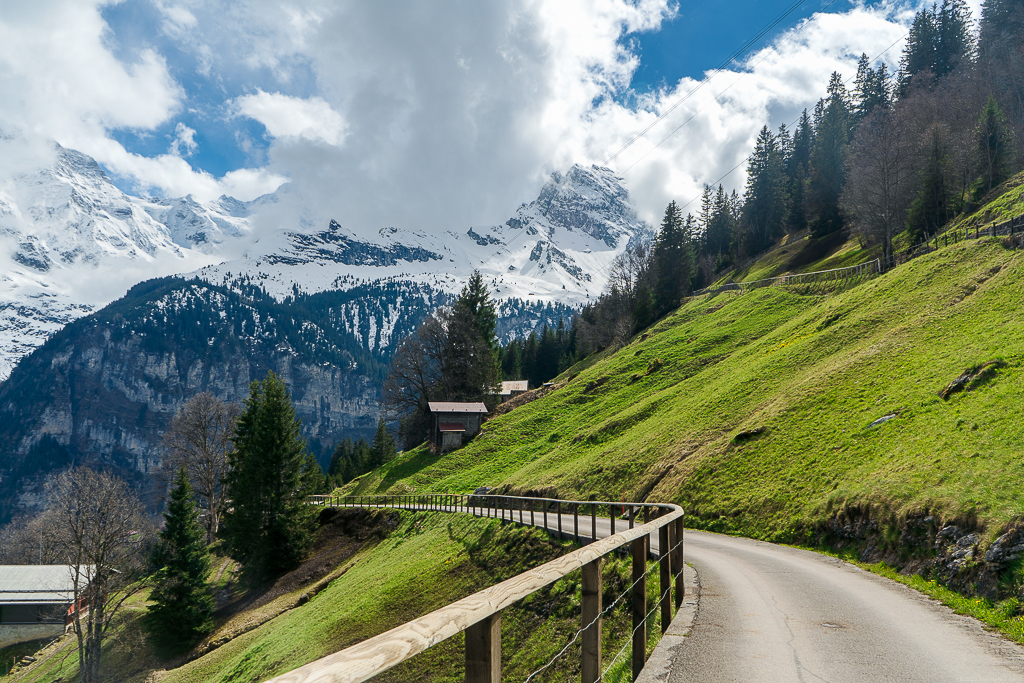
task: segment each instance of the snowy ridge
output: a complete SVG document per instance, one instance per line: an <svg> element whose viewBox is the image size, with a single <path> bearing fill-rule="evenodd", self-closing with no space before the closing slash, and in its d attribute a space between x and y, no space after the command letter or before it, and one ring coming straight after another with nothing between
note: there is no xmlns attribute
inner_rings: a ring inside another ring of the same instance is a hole
<svg viewBox="0 0 1024 683"><path fill-rule="evenodd" d="M612 262L630 242L650 232L632 208L621 178L607 168L575 166L564 174L554 173L535 201L521 205L505 223L448 230L440 234L390 227L359 236L334 220L322 228L280 229L256 241L238 258L252 238L251 216L278 198L272 194L247 203L226 196L207 203L190 196L171 199L137 198L120 191L91 157L53 143L51 165L20 171L0 180L0 382L20 359L66 324L119 298L134 284L155 277L181 273L240 291L256 285L278 299L329 292L353 292L334 312L338 326L354 335L368 351L385 355L435 307L449 304L474 270L481 270L505 320L500 328L503 339L526 334L541 324L553 324L601 294ZM0 154L16 155L18 140L0 136Z"/></svg>
<svg viewBox="0 0 1024 683"><path fill-rule="evenodd" d="M256 242L242 258L202 269L195 275L214 284L233 286L243 281L261 286L280 299L295 294L401 282L418 283L449 294L458 293L474 269L482 271L496 300L522 299L578 307L602 293L612 261L635 239L649 232L630 205L621 179L606 168L575 166L565 175L555 173L534 202L522 205L505 223L432 234L389 226L370 239L358 235L332 220L325 230L306 232L281 230Z"/></svg>
<svg viewBox="0 0 1024 683"><path fill-rule="evenodd" d="M224 259L218 252L248 234L250 205L225 197L207 206L191 198L150 201L132 197L119 190L91 157L52 143L52 163L42 168L20 169L9 178L0 178L0 380L6 379L15 363L64 325L122 296L129 287L145 279L194 269ZM24 140L0 136L0 154L16 156Z"/></svg>

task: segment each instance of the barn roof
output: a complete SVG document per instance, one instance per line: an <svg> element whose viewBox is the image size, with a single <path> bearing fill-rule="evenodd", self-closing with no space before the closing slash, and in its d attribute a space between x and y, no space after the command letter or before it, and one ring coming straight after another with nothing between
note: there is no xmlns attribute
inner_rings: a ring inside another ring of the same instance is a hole
<svg viewBox="0 0 1024 683"><path fill-rule="evenodd" d="M516 380L514 381L503 381L502 386L501 393L504 394L510 393L514 391L520 391L524 392L528 390L528 380Z"/></svg>
<svg viewBox="0 0 1024 683"><path fill-rule="evenodd" d="M72 577L74 568L66 565L0 565L0 604L62 604L72 602L74 598L74 589ZM87 575L92 572L83 566L82 571Z"/></svg>
<svg viewBox="0 0 1024 683"><path fill-rule="evenodd" d="M486 414L488 410L483 402L473 403L445 402L429 402L428 406L431 413L475 413Z"/></svg>

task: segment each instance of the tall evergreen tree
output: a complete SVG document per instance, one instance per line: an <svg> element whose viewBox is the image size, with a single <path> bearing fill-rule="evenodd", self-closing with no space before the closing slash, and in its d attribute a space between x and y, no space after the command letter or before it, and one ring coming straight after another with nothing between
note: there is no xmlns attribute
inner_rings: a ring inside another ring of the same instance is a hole
<svg viewBox="0 0 1024 683"><path fill-rule="evenodd" d="M971 20L970 11L964 0L943 0L942 4L923 9L917 13L908 36L901 61L899 87L901 96L905 94L912 81L920 74L928 75L932 79L940 79L950 74L962 63L971 58L974 52L974 43L971 33Z"/></svg>
<svg viewBox="0 0 1024 683"><path fill-rule="evenodd" d="M374 466L376 468L393 460L396 454L396 444L389 431L383 416L378 421L378 423L373 442L371 447Z"/></svg>
<svg viewBox="0 0 1024 683"><path fill-rule="evenodd" d="M783 154L778 148L776 138L765 125L760 132L748 165L748 176L744 198L742 222L743 230L743 248L747 255L757 254L767 248L784 233L788 199L786 189L786 179Z"/></svg>
<svg viewBox="0 0 1024 683"><path fill-rule="evenodd" d="M806 228L807 224L804 199L814 133L811 118L806 109L804 109L798 124L793 138L792 149L787 159L786 170L788 181L787 193L790 200L790 206L787 216L786 227L791 232L797 232Z"/></svg>
<svg viewBox="0 0 1024 683"><path fill-rule="evenodd" d="M210 560L205 541L205 531L199 521L199 514L186 470L181 466L171 492L165 517L165 525L153 555L153 562L158 568L146 619L147 630L158 645L173 651L178 651L188 648L213 629L214 603L206 583Z"/></svg>
<svg viewBox="0 0 1024 683"><path fill-rule="evenodd" d="M657 275L654 294L654 316L660 317L679 306L682 298L687 292L692 274L692 255L690 251L690 238L680 210L674 200L667 206L654 249L654 256Z"/></svg>
<svg viewBox="0 0 1024 683"><path fill-rule="evenodd" d="M853 99L851 116L852 128L879 107L886 109L892 105L892 97L887 66L883 61L876 70L871 66L866 54L862 54L859 62L853 95Z"/></svg>
<svg viewBox="0 0 1024 683"><path fill-rule="evenodd" d="M227 492L233 507L224 522L233 556L241 560L259 575L273 575L292 568L300 562L311 541L309 525L315 510L305 504L306 476L310 469L299 421L284 383L271 370L263 381L254 381L236 425L231 471L227 479Z"/></svg>
<svg viewBox="0 0 1024 683"><path fill-rule="evenodd" d="M480 272L476 269L461 292L455 306L464 308L474 321L474 325L480 338L492 349L496 348L496 336L497 318L495 306L490 298L487 287Z"/></svg>
<svg viewBox="0 0 1024 683"><path fill-rule="evenodd" d="M844 182L844 169L849 140L849 108L848 95L839 73L833 72L828 89L828 95L815 136L815 140L811 155L808 185L805 201L812 232L818 237L840 230L843 226L843 216L839 204Z"/></svg>
<svg viewBox="0 0 1024 683"><path fill-rule="evenodd" d="M1006 119L994 97L990 96L981 114L976 132L979 173L978 194L990 191L1007 177L1012 156L1011 135Z"/></svg>

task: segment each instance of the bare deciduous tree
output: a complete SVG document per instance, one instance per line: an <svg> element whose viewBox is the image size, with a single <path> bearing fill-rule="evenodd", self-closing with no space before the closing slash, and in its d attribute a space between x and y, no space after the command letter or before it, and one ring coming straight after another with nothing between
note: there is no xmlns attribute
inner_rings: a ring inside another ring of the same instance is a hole
<svg viewBox="0 0 1024 683"><path fill-rule="evenodd" d="M904 228L907 212L919 184L919 136L914 134L908 121L899 108L895 110L877 110L860 124L848 158L847 179L841 202L843 209L854 217L855 229L870 243L881 243L885 257L892 255L892 237Z"/></svg>
<svg viewBox="0 0 1024 683"><path fill-rule="evenodd" d="M208 542L212 542L217 534L223 510L222 486L229 469L229 453L233 447L231 440L239 410L237 405L225 403L207 392L195 395L185 403L173 419L170 430L164 435L164 444L167 454L165 471L172 474L184 467L193 489L200 498L200 504L206 510Z"/></svg>
<svg viewBox="0 0 1024 683"><path fill-rule="evenodd" d="M148 545L153 536L152 526L137 495L121 479L83 467L61 473L50 486L49 495L51 502L47 513L48 525L56 550L56 560L70 568L76 603L82 607L73 614L79 648L80 682L95 683L100 680L100 660L103 640L114 618L127 599L144 587L143 578L147 565Z"/></svg>

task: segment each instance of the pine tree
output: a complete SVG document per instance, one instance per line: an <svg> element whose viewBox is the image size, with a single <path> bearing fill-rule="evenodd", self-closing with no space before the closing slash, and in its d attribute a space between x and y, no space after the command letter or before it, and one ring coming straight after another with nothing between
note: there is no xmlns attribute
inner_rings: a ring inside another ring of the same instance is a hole
<svg viewBox="0 0 1024 683"><path fill-rule="evenodd" d="M990 96L980 117L976 134L980 177L977 190L979 195L989 191L1007 178L1011 156L1011 134L1005 118L994 97Z"/></svg>
<svg viewBox="0 0 1024 683"><path fill-rule="evenodd" d="M654 317L660 317L678 307L682 298L687 292L692 274L692 255L689 250L690 236L685 232L686 227L680 210L674 200L667 206L654 249L654 256L657 275L654 294Z"/></svg>
<svg viewBox="0 0 1024 683"><path fill-rule="evenodd" d="M813 233L817 238L843 228L843 216L839 206L844 180L844 167L849 141L849 106L847 93L840 74L833 72L828 89L829 94L815 136L815 140L811 155L807 193L805 197L809 221Z"/></svg>
<svg viewBox="0 0 1024 683"><path fill-rule="evenodd" d="M301 436L301 422L296 415L284 383L271 370L264 380L253 382L236 425L231 471L227 479L227 491L233 507L224 522L233 556L242 561L258 575L270 576L292 568L300 562L311 541L309 525L315 510L305 504L306 473L310 471L304 440Z"/></svg>
<svg viewBox="0 0 1024 683"><path fill-rule="evenodd" d="M381 417L378 421L377 427L372 445L373 461L376 468L393 460L396 454L396 447L395 442L387 428L385 420Z"/></svg>
<svg viewBox="0 0 1024 683"><path fill-rule="evenodd" d="M146 625L151 637L159 645L173 651L186 649L212 630L214 604L205 581L211 562L205 543L205 531L199 521L199 514L185 468L181 467L171 491L163 529L153 556L154 565L159 567L155 580L156 585L150 596Z"/></svg>
<svg viewBox="0 0 1024 683"><path fill-rule="evenodd" d="M813 127L808 111L804 109L793 138L792 150L787 159L786 172L788 180L788 196L790 200L790 206L786 221L787 229L791 232L797 232L803 230L807 225L804 197L813 140Z"/></svg>
<svg viewBox="0 0 1024 683"><path fill-rule="evenodd" d="M783 155L778 149L776 139L765 125L760 132L750 159L743 208L743 246L747 255L756 254L770 246L784 232L788 200L786 190L786 180Z"/></svg>
<svg viewBox="0 0 1024 683"><path fill-rule="evenodd" d="M489 292L480 272L474 271L466 285L461 292L456 303L456 307L463 307L473 319L475 326L480 337L490 348L494 349L496 344L496 335L497 317L495 307L489 296Z"/></svg>

